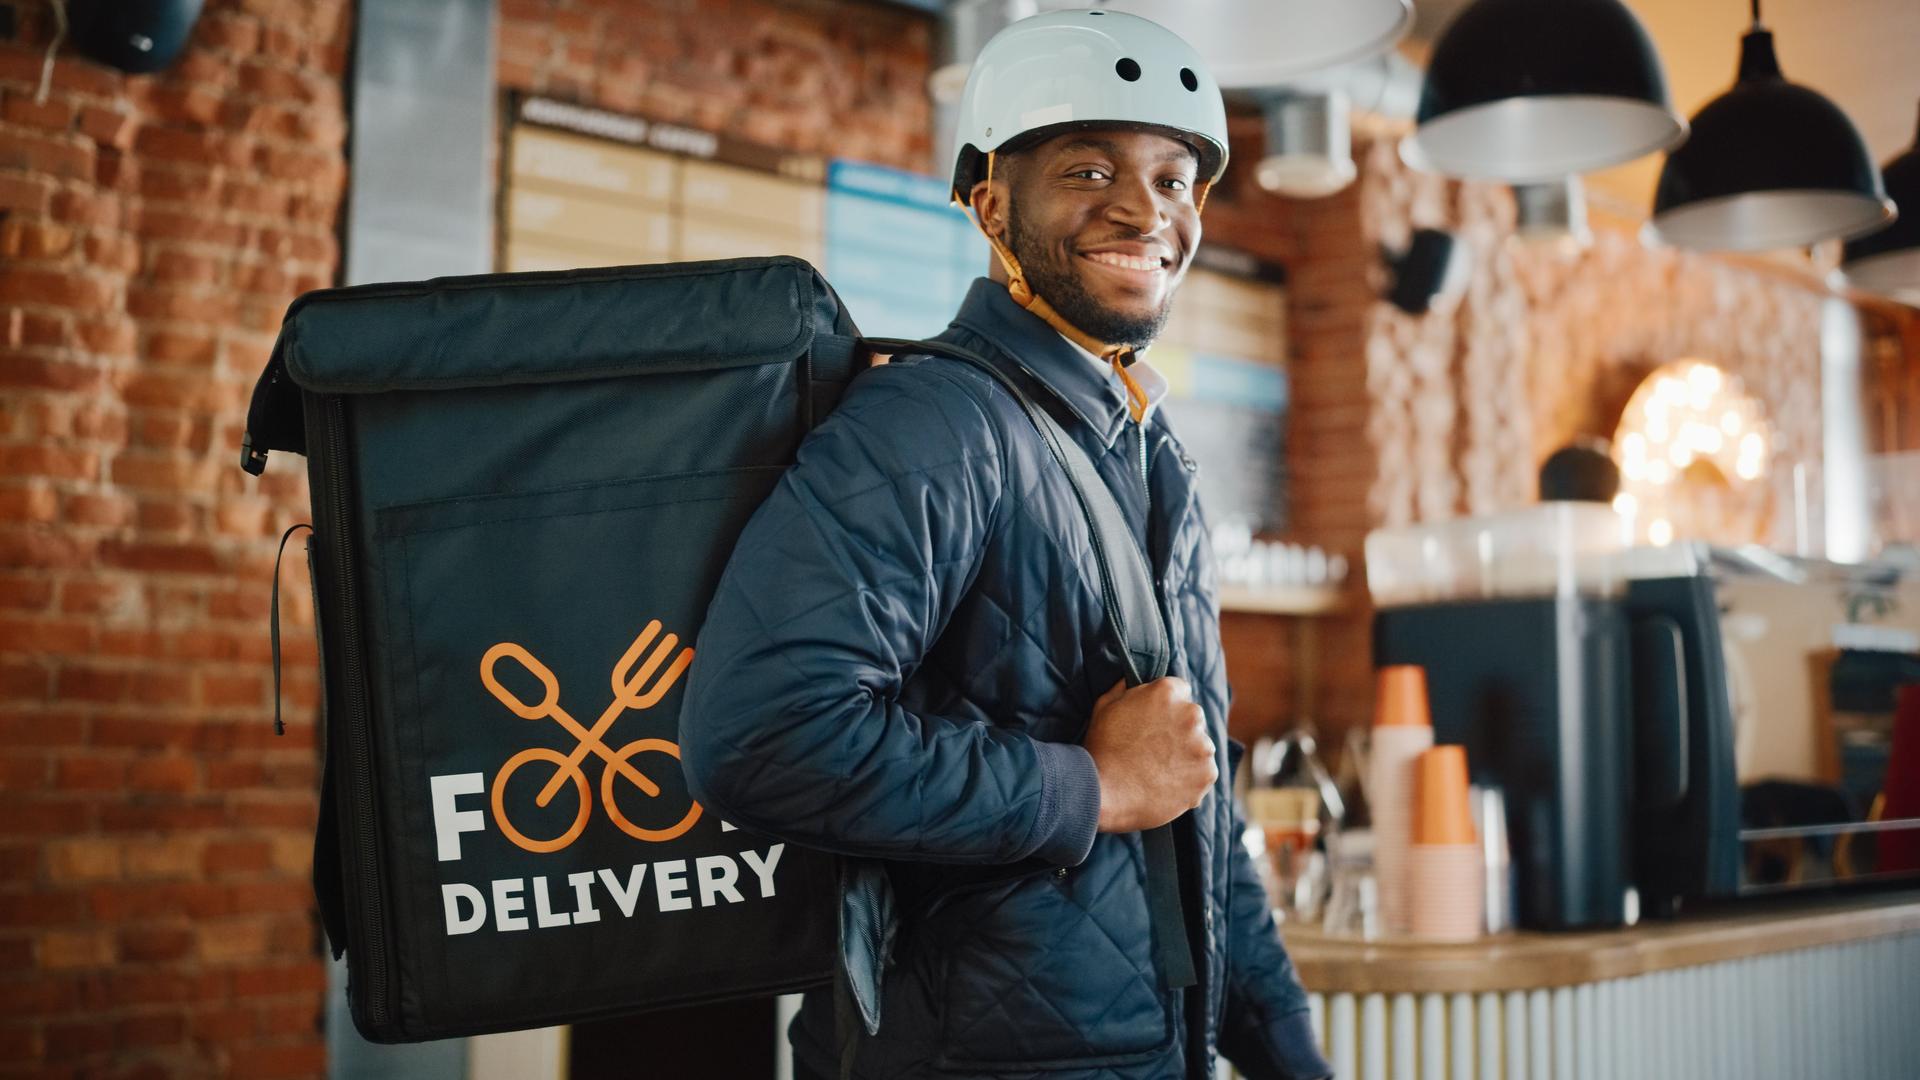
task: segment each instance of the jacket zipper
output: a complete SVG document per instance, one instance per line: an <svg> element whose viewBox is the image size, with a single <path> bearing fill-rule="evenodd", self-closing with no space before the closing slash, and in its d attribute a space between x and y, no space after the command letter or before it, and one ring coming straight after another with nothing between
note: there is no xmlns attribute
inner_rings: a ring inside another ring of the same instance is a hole
<svg viewBox="0 0 1920 1080"><path fill-rule="evenodd" d="M346 460L347 436L343 399L330 395L324 407L328 462L322 470L331 520L328 538L335 579L330 583L339 621L347 745L351 758L349 806L353 821L358 877L355 892L361 904L366 934L362 943L367 978L372 990L367 1003L369 1019L375 1027L385 1026L392 1018L383 893L379 870L377 814L373 778L373 756L358 602L350 528L351 506Z"/></svg>
<svg viewBox="0 0 1920 1080"><path fill-rule="evenodd" d="M1147 512L1145 516L1150 534L1152 505L1150 485L1146 425L1145 420L1134 422L1135 443L1137 452L1138 475L1140 480L1144 503Z"/></svg>

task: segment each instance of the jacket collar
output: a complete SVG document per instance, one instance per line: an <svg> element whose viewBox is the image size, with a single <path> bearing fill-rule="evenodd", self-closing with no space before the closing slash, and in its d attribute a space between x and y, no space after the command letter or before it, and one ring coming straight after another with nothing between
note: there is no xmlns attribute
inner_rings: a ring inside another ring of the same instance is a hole
<svg viewBox="0 0 1920 1080"><path fill-rule="evenodd" d="M974 279L952 325L984 338L1046 383L1099 438L1102 446L1110 449L1127 420L1125 403L1116 397L1109 383L1078 349L1044 320L1019 306L1004 286L987 278Z"/></svg>

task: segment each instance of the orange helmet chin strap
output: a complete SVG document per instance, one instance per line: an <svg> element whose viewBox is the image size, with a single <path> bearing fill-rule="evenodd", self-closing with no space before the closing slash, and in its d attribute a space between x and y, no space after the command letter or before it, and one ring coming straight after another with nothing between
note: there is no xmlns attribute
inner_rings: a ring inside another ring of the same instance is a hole
<svg viewBox="0 0 1920 1080"><path fill-rule="evenodd" d="M1136 423L1143 422L1149 402L1147 395L1127 369L1136 359L1131 345L1106 343L1085 332L1060 315L1046 300L1033 291L1016 256L1000 239L987 230L982 220L968 201L961 206L985 237L1008 275L1008 290L1012 299L1024 309L1038 316L1069 340L1109 363L1126 392L1130 416ZM1202 209L1211 186L1210 182L1201 182L1196 188L1196 214ZM988 152L986 178L991 183L997 152ZM955 201L960 202L956 192Z"/></svg>

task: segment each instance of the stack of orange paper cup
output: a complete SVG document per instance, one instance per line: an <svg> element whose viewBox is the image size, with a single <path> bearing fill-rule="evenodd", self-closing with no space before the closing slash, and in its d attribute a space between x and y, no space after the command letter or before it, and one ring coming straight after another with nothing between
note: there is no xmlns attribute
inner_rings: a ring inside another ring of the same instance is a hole
<svg viewBox="0 0 1920 1080"><path fill-rule="evenodd" d="M1468 941L1479 937L1484 924L1482 854L1471 820L1467 760L1463 746L1437 746L1423 753L1417 761L1412 842L1407 853L1405 883L1410 899L1410 932L1416 938L1437 941Z"/></svg>
<svg viewBox="0 0 1920 1080"><path fill-rule="evenodd" d="M1433 736L1424 668L1414 665L1396 665L1380 668L1371 743L1368 796L1372 817L1375 874L1382 926L1386 934L1405 934L1411 930L1409 896L1406 879L1414 794L1414 762L1432 746Z"/></svg>

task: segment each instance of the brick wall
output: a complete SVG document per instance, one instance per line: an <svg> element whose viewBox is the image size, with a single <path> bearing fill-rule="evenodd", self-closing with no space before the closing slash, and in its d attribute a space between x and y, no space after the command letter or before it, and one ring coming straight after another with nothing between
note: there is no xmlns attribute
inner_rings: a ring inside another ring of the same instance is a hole
<svg viewBox="0 0 1920 1080"><path fill-rule="evenodd" d="M1290 524L1285 538L1347 554L1354 566L1368 523L1365 491L1373 472L1372 449L1363 437L1368 409L1363 353L1365 321L1374 299L1366 277L1373 258L1362 244L1357 185L1323 200L1299 201L1268 195L1252 181L1252 167L1261 154L1261 124L1256 116L1230 117L1234 161L1219 190L1208 201L1204 223L1207 238L1283 263L1287 269L1289 407L1287 440ZM1221 629L1235 698L1230 724L1234 736L1245 741L1283 730L1298 720L1299 628L1291 617L1224 613ZM1312 626L1319 668L1365 662L1367 639L1362 620L1318 618ZM1367 703L1322 687L1308 717L1325 732L1341 731Z"/></svg>
<svg viewBox="0 0 1920 1080"><path fill-rule="evenodd" d="M924 170L928 164L932 108L926 91L933 27L931 19L893 6L855 0L734 0L720 5L682 0L499 0L499 81L502 86L721 132L770 146Z"/></svg>
<svg viewBox="0 0 1920 1080"><path fill-rule="evenodd" d="M306 512L304 478L293 460L254 483L235 467L244 406L286 304L301 291L331 284L337 259L334 231L344 180L341 75L350 20L344 0L211 0L185 55L166 73L130 78L62 49L45 102L34 100L51 23L45 3L14 3L15 39L0 42L0 733L0 1077L315 1076L323 1069L319 1026L324 980L306 881L313 814L315 680L304 574L288 573L288 736L273 737L265 619L276 536Z"/></svg>
<svg viewBox="0 0 1920 1080"><path fill-rule="evenodd" d="M244 404L288 302L302 291L333 284L345 170L342 78L351 25L346 0L210 0L187 53L166 73L130 78L62 52L46 103L33 100L51 22L42 3L0 1L16 15L13 40L0 40L0 670L0 1076L323 1076L323 967L307 880L313 810L315 676L307 582L296 557L283 576L288 736L272 736L265 625L275 537L308 514L301 461L280 455L257 482L235 467ZM759 142L917 167L928 155L928 20L866 3L501 0L501 85L707 126Z"/></svg>

